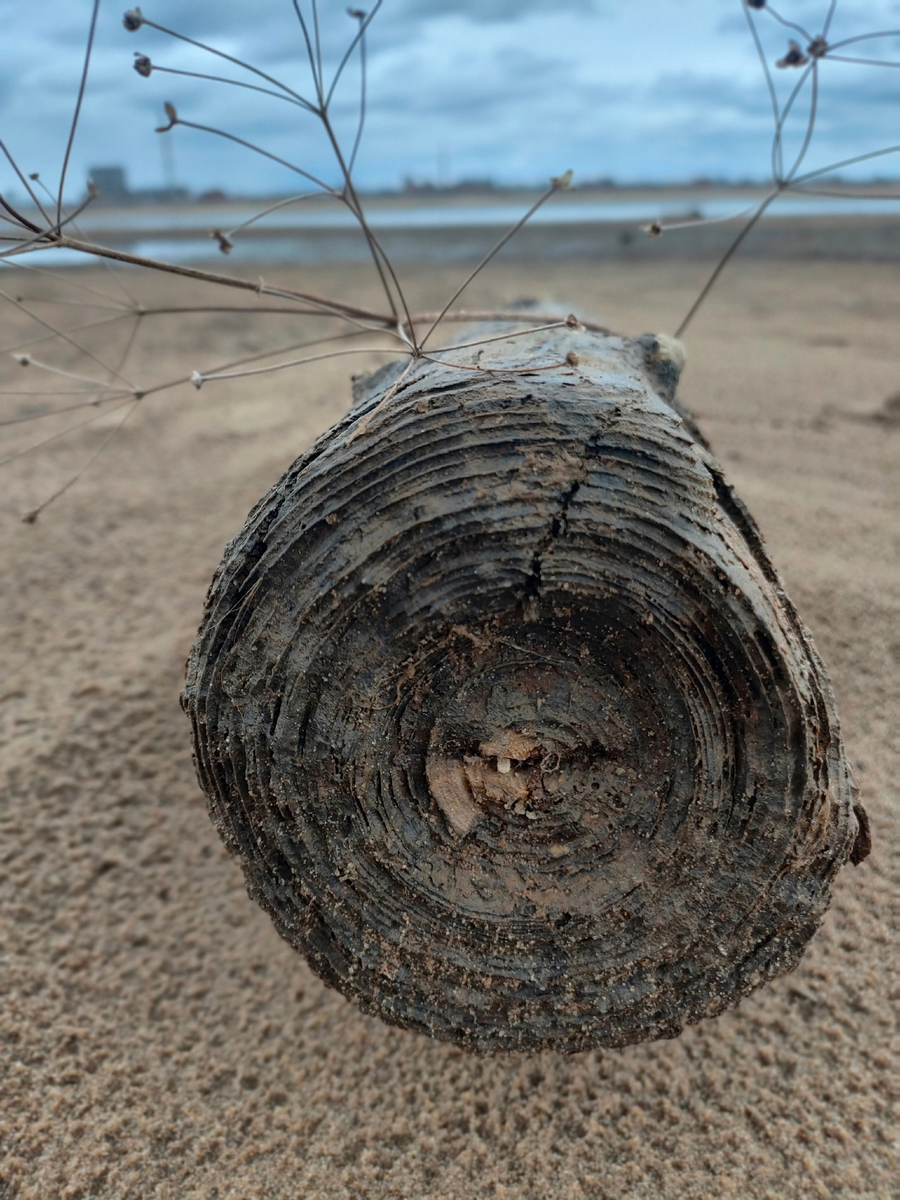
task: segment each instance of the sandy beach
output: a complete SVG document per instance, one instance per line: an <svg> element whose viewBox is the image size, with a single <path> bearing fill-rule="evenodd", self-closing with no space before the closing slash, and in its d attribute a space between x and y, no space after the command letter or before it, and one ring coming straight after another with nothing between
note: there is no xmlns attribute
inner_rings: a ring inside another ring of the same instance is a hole
<svg viewBox="0 0 900 1200"><path fill-rule="evenodd" d="M320 982L247 897L239 868L218 841L193 773L188 724L178 704L183 667L220 554L255 502L303 449L350 405L349 375L386 359L340 359L294 371L149 396L88 473L32 526L17 519L62 483L96 448L105 420L3 467L0 510L2 612L0 718L0 1190L2 1200L336 1200L346 1198L425 1200L806 1200L885 1200L898 1194L890 1105L897 1078L895 937L889 910L896 891L900 584L897 464L900 445L900 295L895 264L758 259L734 264L687 336L690 359L679 391L762 529L774 561L832 676L843 732L873 826L873 856L839 875L833 905L798 970L675 1040L604 1052L481 1059L369 1019ZM501 263L478 281L467 303L496 308L528 296L632 334L673 330L698 292L709 262ZM128 362L136 380L163 380L305 336L311 322L211 313L150 319ZM266 281L377 303L369 272L351 267L266 270ZM126 276L144 303L237 303L236 295L197 290L190 283ZM415 307L429 310L448 297L461 272L420 267L407 271ZM11 345L32 325L7 309L2 344ZM0 457L28 442L27 426L5 430ZM17 279L28 296L49 296L61 284ZM92 336L122 345L128 324ZM80 277L94 287L114 286L98 269ZM16 364L2 367L4 381L23 377Z"/></svg>

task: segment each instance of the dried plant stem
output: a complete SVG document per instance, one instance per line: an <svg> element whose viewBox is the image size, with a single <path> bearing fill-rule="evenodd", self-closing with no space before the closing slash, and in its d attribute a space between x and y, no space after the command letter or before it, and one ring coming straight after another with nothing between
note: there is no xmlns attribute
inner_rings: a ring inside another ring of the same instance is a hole
<svg viewBox="0 0 900 1200"><path fill-rule="evenodd" d="M773 179L779 183L784 182L783 165L783 133L785 124L792 110L794 105L813 69L813 65L809 64L802 73L783 108L777 117L771 155L772 171Z"/></svg>
<svg viewBox="0 0 900 1200"><path fill-rule="evenodd" d="M27 523L34 523L43 511L51 504L67 492L72 486L78 482L109 445L117 436L138 407L137 402L127 406L122 418L101 442L80 469L76 472L60 487L37 506L23 516L23 520Z"/></svg>
<svg viewBox="0 0 900 1200"><path fill-rule="evenodd" d="M365 330L351 330L350 332L296 342L276 348L272 348L225 362L211 369L208 373L198 372L180 376L164 383L155 385L144 390L141 395L145 398L164 390L169 390L179 385L191 383L194 373L204 377L226 371L236 367L277 355L332 342L354 338L371 331Z"/></svg>
<svg viewBox="0 0 900 1200"><path fill-rule="evenodd" d="M265 207L240 224L223 232L225 238L229 239L273 212L278 211L309 199L318 198L323 194L319 191L299 194L274 203Z"/></svg>
<svg viewBox="0 0 900 1200"><path fill-rule="evenodd" d="M524 322L533 321L536 325L551 324L568 324L568 316L539 313L530 314L519 310L467 310L462 309L453 311L416 313L413 318L416 324L432 323L440 314L443 323L468 323L492 321L515 321ZM579 324L584 328L601 333L610 333L609 327L579 318Z"/></svg>
<svg viewBox="0 0 900 1200"><path fill-rule="evenodd" d="M831 52L860 42L892 37L896 38L900 36L900 29L880 31L868 34L851 37L830 44L827 57L831 58Z"/></svg>
<svg viewBox="0 0 900 1200"><path fill-rule="evenodd" d="M361 54L361 63L365 64L365 34L383 4L383 0L376 0L375 4L367 14L360 16L356 13L350 13L359 17L360 25L358 31L348 47L336 71L325 99L325 107L330 106L337 85L355 50L359 47ZM363 93L365 96L365 83L363 83Z"/></svg>
<svg viewBox="0 0 900 1200"><path fill-rule="evenodd" d="M382 324L388 327L393 325L392 319L373 311L286 288L271 289L259 283L194 267L164 262L62 235L54 244L55 248L68 249L94 257L107 259L183 277L247 291L296 299L313 305L324 314L345 317L354 317Z"/></svg>
<svg viewBox="0 0 900 1200"><path fill-rule="evenodd" d="M101 398L65 406L42 413L0 420L0 427L6 427L33 422L38 420L47 419L69 412L83 409L88 407L97 408L104 404L110 403L114 399L121 399L127 394L120 391ZM96 396L96 389L85 389L80 392L75 390L60 392L4 392L3 395L36 396L60 396L80 394L88 394Z"/></svg>
<svg viewBox="0 0 900 1200"><path fill-rule="evenodd" d="M388 281L388 275L396 291L396 297L403 309L409 327L410 315L404 294L391 262L376 238L368 222L353 182L351 172L344 158L341 148L327 112L324 108L321 115L323 124L344 179L343 199L358 221L369 246L374 263L387 298L396 324L398 317L398 307Z"/></svg>
<svg viewBox="0 0 900 1200"><path fill-rule="evenodd" d="M4 235L0 236L0 241L12 241L16 244L10 250L0 253L0 262L12 257L18 256L31 249L37 249L54 244L63 228L73 223L77 217L95 200L95 195L91 194L70 214L65 218L57 221L52 228L35 232L31 238L24 240L11 238Z"/></svg>
<svg viewBox="0 0 900 1200"><path fill-rule="evenodd" d="M31 337L12 345L0 348L0 354L12 353L51 341L60 336L60 331L54 327L51 332L46 333L38 337ZM63 332L70 335L111 324L133 315L133 312L127 311L112 317L104 317L71 327Z"/></svg>
<svg viewBox="0 0 900 1200"><path fill-rule="evenodd" d="M68 379L90 384L93 390L125 391L133 394L138 390L123 380L126 385L125 388L113 388L108 381L99 380L74 372L63 369L28 356L22 365L32 369L49 373Z"/></svg>
<svg viewBox="0 0 900 1200"><path fill-rule="evenodd" d="M6 158L37 209L48 224L52 223L50 217L29 181L2 139L0 139L0 150ZM25 226L35 231L38 227L25 220L21 215L16 213L16 218ZM0 199L0 203L10 212L15 212L6 201Z"/></svg>
<svg viewBox="0 0 900 1200"><path fill-rule="evenodd" d="M39 324L55 333L80 353L84 354L101 367L117 377L130 388L132 387L129 381L122 378L108 363L92 352L77 343L63 331L59 330L43 318L31 311L14 297L0 289L0 298L4 299L18 309L30 317Z"/></svg>
<svg viewBox="0 0 900 1200"><path fill-rule="evenodd" d="M900 152L900 144L899 144L846 159L798 176L794 181L794 185L801 184L808 180L821 177L850 166Z"/></svg>
<svg viewBox="0 0 900 1200"><path fill-rule="evenodd" d="M818 107L818 72L816 60L811 65L812 77L810 111L805 134L801 147L787 176L785 182L790 183L804 160L811 144L815 126Z"/></svg>
<svg viewBox="0 0 900 1200"><path fill-rule="evenodd" d="M675 332L674 337L680 338L714 286L725 267L743 242L761 218L768 207L783 189L779 188L768 195L759 206L754 214L740 231L718 263L716 267Z"/></svg>
<svg viewBox="0 0 900 1200"><path fill-rule="evenodd" d="M564 185L554 180L551 185L534 203L523 216L495 245L466 278L453 294L426 332L418 346L423 348L458 298L478 275L540 208Z"/></svg>
<svg viewBox="0 0 900 1200"><path fill-rule="evenodd" d="M466 342L443 346L439 349L444 353L450 351L472 348L497 342L510 340L530 334L560 328L568 324L567 320L559 320L505 333Z"/></svg>
<svg viewBox="0 0 900 1200"><path fill-rule="evenodd" d="M292 367L351 355L384 353L397 354L396 347L368 347L336 350L257 368L238 371L228 371L209 373L194 373L198 386L209 381L239 378L268 374Z"/></svg>
<svg viewBox="0 0 900 1200"><path fill-rule="evenodd" d="M351 176L354 169L362 139L364 131L367 113L367 56L364 30L374 15L374 11L364 21L359 35L360 59L360 88L359 115L356 134L348 162L348 169ZM332 86L332 92L343 67L343 62ZM375 11L379 8L382 0L378 0Z"/></svg>
<svg viewBox="0 0 900 1200"><path fill-rule="evenodd" d="M202 72L195 72L161 66L154 63L151 71L177 76L200 79L210 82L219 83L251 91L278 99L309 111L309 105L290 94L241 81L213 75Z"/></svg>
<svg viewBox="0 0 900 1200"><path fill-rule="evenodd" d="M771 5L767 5L765 11L778 22L784 26L797 32L808 42L812 40L811 35L804 27L781 16Z"/></svg>
<svg viewBox="0 0 900 1200"><path fill-rule="evenodd" d="M58 192L56 214L56 226L60 227L66 177L72 148L77 128L86 87L100 4L100 0L94 0L92 11L87 45L79 87L69 135L64 155Z"/></svg>
<svg viewBox="0 0 900 1200"><path fill-rule="evenodd" d="M829 61L843 62L848 64L865 65L893 68L900 67L900 62L884 60L876 60L833 55L827 55Z"/></svg>
<svg viewBox="0 0 900 1200"><path fill-rule="evenodd" d="M421 357L429 362L458 370L496 375L527 375L547 371L564 369L572 364L567 360L555 361L537 366L533 365L513 368L504 367L500 368L483 367L477 364L465 364L449 362L430 354L422 354Z"/></svg>
<svg viewBox="0 0 900 1200"><path fill-rule="evenodd" d="M297 174L315 184L326 195L339 195L323 181L308 171L232 133L202 124L179 118L175 118L169 126L156 131L162 133L166 133L175 126L181 126L220 137L255 152Z"/></svg>
<svg viewBox="0 0 900 1200"><path fill-rule="evenodd" d="M130 396L123 404L114 409L104 409L97 412L91 417L57 433L51 435L18 451L12 453L0 459L0 466L25 456L45 446L93 423L112 412L119 411L123 408L139 402L136 397Z"/></svg>
<svg viewBox="0 0 900 1200"><path fill-rule="evenodd" d="M256 68L244 61L187 36L147 19L143 18L143 24L165 34L232 63L271 83L282 92L291 97L311 112L315 112L315 106L301 95L276 78Z"/></svg>
<svg viewBox="0 0 900 1200"><path fill-rule="evenodd" d="M85 285L83 291L98 296L113 314L63 329L37 312L45 301L0 294L44 330L11 350L60 341L94 362L123 387L32 360L35 367L92 386L90 405L106 405L124 395L139 397L189 382L190 376L139 389L121 374L145 317L221 312L323 318L344 323L349 330L246 356L193 376L193 382L268 374L309 363L350 355L397 353L409 359L389 394L393 395L416 363L493 373L497 368L451 362L446 355L569 325L573 317L521 312L469 312L455 307L462 293L554 193L568 185L570 174L556 180L469 273L439 312L413 313L395 267L369 222L354 175L367 117L368 67L366 33L383 0L377 0L369 13L348 9L357 27L327 82L318 0L291 0L303 37L314 93L312 99L241 59L143 17L138 9L126 14L127 29L151 28L250 73L259 83L155 64L143 55L136 55L139 74L159 72L217 83L285 101L311 115L322 127L337 166L339 182L331 187L325 179L237 134L179 117L172 104L165 105L170 122L160 132L180 126L225 139L303 177L316 189L269 204L227 232L213 231L224 253L231 249L230 239L269 214L318 195L341 201L364 237L387 307L385 312L237 276L161 261L96 244L74 223L93 195L64 214L65 183L82 108L98 22L99 0L93 0L83 65L57 191L52 194L36 176L26 176L1 140L0 147L36 208L24 212L0 195L1 264L59 277L19 259L50 248L91 256L112 274L126 302ZM900 30L884 30L826 43L839 0L828 0L822 32L817 38L766 2L740 0L767 86L775 126L771 149L772 189L755 207L730 216L672 223L659 229L674 230L739 219L745 220L675 333L683 334L737 250L777 197L792 190L812 196L838 194L811 185L829 173L898 152L895 145L800 174L814 140L820 97L819 64L827 60L895 68L900 63L836 52L879 39L900 36ZM115 269L116 264L139 267L286 302L266 305L143 305L129 292ZM782 106L756 21L765 15L806 40L805 49L795 44L778 66L802 67ZM357 53L360 69L357 119L345 154L330 109L339 84ZM509 331L445 346L433 354L425 349L442 322L467 323L478 319L509 323ZM79 342L78 335L125 319L132 321L117 369ZM387 343L335 349L243 370L245 364L365 335ZM785 136L800 118L797 111L811 78L809 109L790 169L785 170ZM568 362L508 368L523 375L578 365L574 353ZM0 424L18 424L82 407L77 403L46 413L14 417ZM25 394L0 388L0 396ZM49 205L41 201L38 190L48 193ZM71 300L50 301L69 307Z"/></svg>

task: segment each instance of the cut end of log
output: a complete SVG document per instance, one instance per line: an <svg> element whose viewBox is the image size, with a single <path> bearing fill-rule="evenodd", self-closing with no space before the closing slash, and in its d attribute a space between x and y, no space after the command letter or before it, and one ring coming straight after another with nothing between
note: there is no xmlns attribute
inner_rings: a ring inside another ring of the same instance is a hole
<svg viewBox="0 0 900 1200"><path fill-rule="evenodd" d="M867 852L867 824L856 804L825 671L781 586L754 525L672 399L684 354L673 339L600 336L579 326L481 346L454 367L423 361L401 375L395 365L356 385L357 407L290 469L253 511L216 575L188 673L184 704L192 719L199 776L223 840L242 863L251 894L326 982L384 1020L483 1052L612 1046L676 1034L795 965L828 906L835 873Z"/></svg>

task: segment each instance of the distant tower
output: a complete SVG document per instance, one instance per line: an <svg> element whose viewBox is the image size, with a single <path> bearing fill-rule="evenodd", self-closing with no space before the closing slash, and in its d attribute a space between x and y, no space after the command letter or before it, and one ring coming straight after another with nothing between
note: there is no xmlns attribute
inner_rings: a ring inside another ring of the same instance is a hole
<svg viewBox="0 0 900 1200"><path fill-rule="evenodd" d="M101 199L109 203L123 203L128 201L130 197L130 192L128 187L124 168L120 166L98 166L89 168L89 177L99 190Z"/></svg>

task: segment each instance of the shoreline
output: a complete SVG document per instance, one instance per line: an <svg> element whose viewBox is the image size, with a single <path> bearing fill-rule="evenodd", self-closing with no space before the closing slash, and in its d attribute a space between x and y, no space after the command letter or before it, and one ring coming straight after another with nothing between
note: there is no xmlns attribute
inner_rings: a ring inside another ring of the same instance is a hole
<svg viewBox="0 0 900 1200"><path fill-rule="evenodd" d="M98 245L175 263L217 264L220 270L232 264L327 266L368 262L370 251L358 227L290 227L271 225L252 227L240 235L229 255L220 252L208 227L93 227L88 233ZM742 221L714 221L652 237L636 221L596 221L534 222L523 227L500 253L506 262L621 261L713 261L723 255L742 228ZM799 261L820 259L845 262L900 262L900 218L881 214L801 217L765 216L741 244L740 258ZM470 223L449 226L379 226L377 236L389 259L396 264L452 265L479 261L505 232L503 225ZM86 261L85 256L66 250L46 249L27 255L29 265L75 266Z"/></svg>

